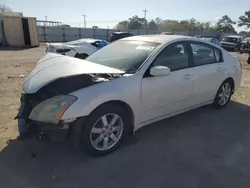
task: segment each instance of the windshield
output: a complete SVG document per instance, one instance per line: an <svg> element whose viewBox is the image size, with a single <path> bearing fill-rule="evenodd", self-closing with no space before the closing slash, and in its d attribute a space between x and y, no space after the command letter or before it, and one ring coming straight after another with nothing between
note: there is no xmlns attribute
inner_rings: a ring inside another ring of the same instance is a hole
<svg viewBox="0 0 250 188"><path fill-rule="evenodd" d="M238 38L228 37L226 37L222 40L226 42L237 43L238 42Z"/></svg>
<svg viewBox="0 0 250 188"><path fill-rule="evenodd" d="M118 41L108 45L100 50L96 52L87 58L86 60L89 61L99 64L118 69L126 72L127 73L134 73L154 50L154 49L161 44L152 42L136 41L124 40L120 40Z"/></svg>

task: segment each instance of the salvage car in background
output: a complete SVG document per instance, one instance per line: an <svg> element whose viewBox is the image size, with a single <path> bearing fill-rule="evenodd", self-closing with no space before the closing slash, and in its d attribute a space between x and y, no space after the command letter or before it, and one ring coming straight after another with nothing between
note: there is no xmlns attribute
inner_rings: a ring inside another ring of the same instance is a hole
<svg viewBox="0 0 250 188"><path fill-rule="evenodd" d="M85 38L87 39L81 39L74 41L63 43L46 43L46 52L52 52L61 54L82 59L84 59L98 50L105 46L109 44L107 41L98 39L89 39Z"/></svg>
<svg viewBox="0 0 250 188"><path fill-rule="evenodd" d="M242 41L241 46L239 52L241 54L245 53L246 55L247 53L248 57L247 63L250 64L250 38L248 38L250 37L246 38Z"/></svg>
<svg viewBox="0 0 250 188"><path fill-rule="evenodd" d="M217 38L213 37L202 37L202 39L210 42L220 46L220 42Z"/></svg>
<svg viewBox="0 0 250 188"><path fill-rule="evenodd" d="M243 38L242 36L234 35L229 35L231 36L224 37L220 44L222 45L220 46L227 50L232 51L238 51L241 45L242 40Z"/></svg>
<svg viewBox="0 0 250 188"><path fill-rule="evenodd" d="M199 38L205 40L220 46L220 42L217 38L212 36L207 36L197 35L194 37Z"/></svg>
<svg viewBox="0 0 250 188"><path fill-rule="evenodd" d="M144 126L163 119L204 105L211 104L218 109L224 108L230 100L231 96L240 85L242 73L240 61L217 45L200 39L182 36L168 35L144 35L125 38L110 44L83 60L75 58L49 53L45 56L27 78L23 86L23 93L21 99L21 105L18 115L20 136L33 131L45 134L51 131L67 131L66 135L82 144L89 153L95 155L103 155L113 151L119 147L126 135L134 132Z"/></svg>
<svg viewBox="0 0 250 188"><path fill-rule="evenodd" d="M134 35L128 32L114 32L111 34L110 41L111 42L113 42L120 39L132 36Z"/></svg>
<svg viewBox="0 0 250 188"><path fill-rule="evenodd" d="M241 44L241 50L248 49L250 49L250 37L248 37L244 39Z"/></svg>

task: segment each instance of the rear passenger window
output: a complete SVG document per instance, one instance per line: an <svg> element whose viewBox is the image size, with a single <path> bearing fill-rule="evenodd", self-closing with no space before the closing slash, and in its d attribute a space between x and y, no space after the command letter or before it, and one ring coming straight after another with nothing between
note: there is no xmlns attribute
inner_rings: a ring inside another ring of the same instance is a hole
<svg viewBox="0 0 250 188"><path fill-rule="evenodd" d="M213 51L213 47L212 46L200 43L192 43L191 46L193 54L193 62L194 66L204 65L213 63L217 62L215 60L215 56Z"/></svg>

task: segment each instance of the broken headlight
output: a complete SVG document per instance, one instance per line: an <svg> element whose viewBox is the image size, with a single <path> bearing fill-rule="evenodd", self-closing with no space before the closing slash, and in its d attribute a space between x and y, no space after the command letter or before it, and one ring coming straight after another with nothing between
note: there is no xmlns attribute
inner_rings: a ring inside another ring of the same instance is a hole
<svg viewBox="0 0 250 188"><path fill-rule="evenodd" d="M36 121L42 122L53 123L58 123L61 118L66 110L77 100L77 97L69 95L60 95L48 99L42 102L36 106L34 107L29 116L29 119Z"/></svg>

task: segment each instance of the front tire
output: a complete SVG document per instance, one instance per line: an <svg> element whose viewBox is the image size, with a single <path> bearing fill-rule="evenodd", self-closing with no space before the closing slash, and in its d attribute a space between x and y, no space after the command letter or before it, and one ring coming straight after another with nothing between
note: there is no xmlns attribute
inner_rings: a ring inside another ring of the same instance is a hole
<svg viewBox="0 0 250 188"><path fill-rule="evenodd" d="M112 152L117 149L121 144L125 136L128 131L130 121L129 120L130 118L126 110L121 106L117 104L106 104L101 106L91 113L87 120L86 124L83 125L82 136L82 140L84 148L86 149L87 153L93 156L101 156Z"/></svg>
<svg viewBox="0 0 250 188"><path fill-rule="evenodd" d="M214 100L213 105L216 109L221 109L225 107L226 107L230 100L232 95L233 85L230 80L227 80L223 82L220 87L218 91Z"/></svg>

